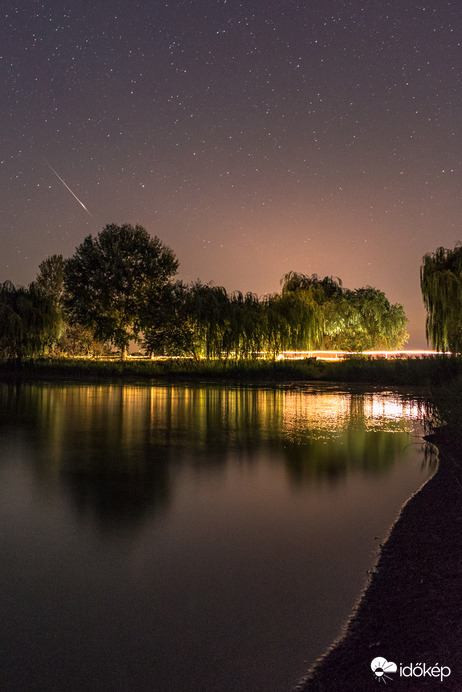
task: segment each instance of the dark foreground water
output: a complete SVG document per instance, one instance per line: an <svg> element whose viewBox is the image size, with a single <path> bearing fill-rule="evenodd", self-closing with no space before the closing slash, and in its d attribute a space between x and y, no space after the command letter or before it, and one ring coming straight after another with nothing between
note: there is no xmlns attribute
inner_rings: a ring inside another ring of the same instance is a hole
<svg viewBox="0 0 462 692"><path fill-rule="evenodd" d="M433 467L424 461L415 404L390 392L361 394L350 390L235 387L23 384L0 386L0 689L4 692L30 690L88 692L95 690L170 692L288 692L335 637L359 595L378 547L404 500L424 482Z"/></svg>

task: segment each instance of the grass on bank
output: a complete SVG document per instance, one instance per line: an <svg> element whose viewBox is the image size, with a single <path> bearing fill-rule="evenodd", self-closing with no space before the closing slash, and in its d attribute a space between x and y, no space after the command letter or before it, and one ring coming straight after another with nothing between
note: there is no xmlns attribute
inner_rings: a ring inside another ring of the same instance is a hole
<svg viewBox="0 0 462 692"><path fill-rule="evenodd" d="M0 362L0 380L18 379L81 380L108 378L113 379L141 379L226 381L236 383L325 381L383 385L403 385L435 387L462 378L462 359L442 355L424 358L395 360L373 360L359 356L337 361L309 360L286 361L241 360L205 360L197 361L185 359L158 360L91 360L62 358L58 359L44 358L24 361L19 364L8 362Z"/></svg>

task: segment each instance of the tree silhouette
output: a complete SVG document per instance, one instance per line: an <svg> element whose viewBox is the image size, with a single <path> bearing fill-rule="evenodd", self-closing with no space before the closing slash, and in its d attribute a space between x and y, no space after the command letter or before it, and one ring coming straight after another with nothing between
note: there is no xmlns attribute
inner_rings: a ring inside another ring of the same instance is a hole
<svg viewBox="0 0 462 692"><path fill-rule="evenodd" d="M96 338L102 341L110 341L119 348L123 358L126 353L131 339L138 340L143 320L143 312L146 301L159 291L177 271L178 263L172 250L166 246L156 237L151 237L142 226L108 224L96 237L88 236L77 249L73 257L67 261L65 271L66 306L72 318L79 323L92 329Z"/></svg>

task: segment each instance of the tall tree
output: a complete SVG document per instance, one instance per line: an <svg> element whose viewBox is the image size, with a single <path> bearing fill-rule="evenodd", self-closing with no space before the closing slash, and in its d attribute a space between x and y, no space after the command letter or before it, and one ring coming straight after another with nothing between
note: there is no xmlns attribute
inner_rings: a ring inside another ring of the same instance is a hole
<svg viewBox="0 0 462 692"><path fill-rule="evenodd" d="M39 264L39 271L35 283L40 292L44 295L51 298L55 304L57 308L62 308L63 303L64 291L65 260L62 255L53 255L48 257Z"/></svg>
<svg viewBox="0 0 462 692"><path fill-rule="evenodd" d="M91 328L96 338L102 341L110 341L119 348L123 357L126 353L131 339L139 340L146 301L162 288L177 271L178 263L172 250L161 242L157 237L153 237L141 226L108 224L96 237L88 236L77 249L73 257L67 261L65 271L66 306L73 319L83 325Z"/></svg>
<svg viewBox="0 0 462 692"><path fill-rule="evenodd" d="M451 351L458 354L462 353L462 247L459 243L454 249L447 249L440 247L433 253L426 254L423 258L420 273L421 290L427 314L426 325L426 336L436 350Z"/></svg>

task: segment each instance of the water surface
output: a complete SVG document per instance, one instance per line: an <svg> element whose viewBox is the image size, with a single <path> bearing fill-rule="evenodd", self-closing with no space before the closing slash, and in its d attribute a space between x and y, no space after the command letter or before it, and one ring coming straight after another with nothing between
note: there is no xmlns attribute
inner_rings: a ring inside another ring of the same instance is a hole
<svg viewBox="0 0 462 692"><path fill-rule="evenodd" d="M0 386L0 553L3 559L0 574L0 688L7 690L118 690L168 692L282 692L291 688L336 636L360 593L379 546L402 503L425 481L433 467L425 461L415 403L392 392L365 393L333 388L243 388L237 387L21 384Z"/></svg>

